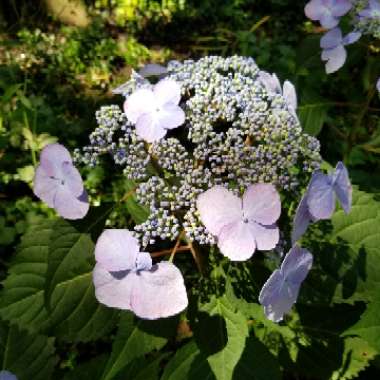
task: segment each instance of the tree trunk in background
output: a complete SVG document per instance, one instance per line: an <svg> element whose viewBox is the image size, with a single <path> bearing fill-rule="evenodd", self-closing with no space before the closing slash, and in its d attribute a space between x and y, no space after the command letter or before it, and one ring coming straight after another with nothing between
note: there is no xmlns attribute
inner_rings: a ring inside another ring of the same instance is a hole
<svg viewBox="0 0 380 380"><path fill-rule="evenodd" d="M90 22L90 18L87 12L86 7L82 0L44 0L47 7L48 11L53 17L57 19L63 23L80 27L86 27Z"/></svg>

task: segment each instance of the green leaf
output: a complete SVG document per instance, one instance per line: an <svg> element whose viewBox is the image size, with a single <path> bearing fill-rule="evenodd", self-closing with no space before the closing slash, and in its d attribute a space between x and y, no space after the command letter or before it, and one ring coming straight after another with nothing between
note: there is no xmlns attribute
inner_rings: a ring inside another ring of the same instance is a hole
<svg viewBox="0 0 380 380"><path fill-rule="evenodd" d="M164 370L161 380L179 380L183 379L190 380L215 380L215 377L204 355L202 355L195 341L192 340L177 351L173 358L169 361Z"/></svg>
<svg viewBox="0 0 380 380"><path fill-rule="evenodd" d="M341 368L337 371L335 371L331 377L331 380L348 380L356 378L359 374L362 371L368 366L370 361L375 357L377 353L367 342L362 339L358 338L346 338L344 342L343 363Z"/></svg>
<svg viewBox="0 0 380 380"><path fill-rule="evenodd" d="M246 345L242 356L235 369L233 376L233 380L238 380L242 379L247 380L265 380L269 379L274 380L281 380L282 377L278 360L270 352L266 346L255 337L251 337L246 340Z"/></svg>
<svg viewBox="0 0 380 380"><path fill-rule="evenodd" d="M123 380L127 379L140 380L158 380L160 376L159 375L161 371L161 361L169 355L165 353L153 360L149 360L143 357L135 359L128 365L126 370L121 372L120 375L116 376L115 380Z"/></svg>
<svg viewBox="0 0 380 380"><path fill-rule="evenodd" d="M333 216L331 222L320 222L312 226L314 233L310 235L312 239L305 239L304 243L314 255L314 266L302 287L299 302L312 302L316 304L347 303L353 303L357 301L370 301L373 296L373 289L380 284L380 273L377 269L380 265L380 236L378 230L380 223L380 204L373 195L354 189L353 196L353 204L351 212L347 215L340 208Z"/></svg>
<svg viewBox="0 0 380 380"><path fill-rule="evenodd" d="M47 269L45 289L45 294L48 305L52 293L59 284L67 280L74 280L78 273L90 273L95 263L93 257L94 245L89 235L85 233L81 233L68 222L60 218L54 225L53 231L49 243L48 268Z"/></svg>
<svg viewBox="0 0 380 380"><path fill-rule="evenodd" d="M349 329L343 333L344 336L355 335L360 337L364 339L375 349L380 353L380 292L380 286L378 286L372 291L377 298L372 300L367 306L367 308L362 315L359 321Z"/></svg>
<svg viewBox="0 0 380 380"><path fill-rule="evenodd" d="M75 369L65 374L63 380L98 380L105 366L108 359L108 355L104 354L105 355L100 355L95 357L88 361L75 367Z"/></svg>
<svg viewBox="0 0 380 380"><path fill-rule="evenodd" d="M102 380L111 380L124 368L133 360L146 354L154 350L159 350L166 344L167 339L163 337L150 334L146 332L142 329L145 322L140 320L135 322L132 313L125 312L121 317L118 331L112 348L112 352L102 376Z"/></svg>
<svg viewBox="0 0 380 380"><path fill-rule="evenodd" d="M95 298L92 280L92 265L78 257L78 265L72 265L66 274L59 270L53 280L55 285L51 293L50 310L45 309L44 292L47 276L49 247L51 236L57 236L58 230L53 233L52 228L60 228L61 234L72 230L68 227L61 227L69 222L61 221L56 225L51 222L36 225L24 235L17 254L9 270L9 275L4 282L4 288L1 293L0 310L0 316L4 319L9 320L26 329L36 332L51 332L65 340L85 341L97 339L107 333L114 325L114 319L118 313L99 304ZM86 255L86 251L79 254Z"/></svg>
<svg viewBox="0 0 380 380"><path fill-rule="evenodd" d="M378 268L380 265L380 235L379 231L380 221L380 202L376 201L373 195L362 192L355 189L353 196L353 204L351 212L347 215L341 210L335 213L332 219L333 230L332 237L332 243L338 246L342 246L347 249L348 255L353 258L353 266L357 280L355 292L354 299L370 300L377 293L373 291L380 283L380 272Z"/></svg>
<svg viewBox="0 0 380 380"><path fill-rule="evenodd" d="M317 136L320 132L327 117L327 111L329 107L329 103L323 102L323 100L317 100L312 102L308 102L301 104L298 108L298 113L302 128L308 134L313 136Z"/></svg>
<svg viewBox="0 0 380 380"><path fill-rule="evenodd" d="M223 297L213 297L209 303L201 306L194 327L198 344L203 352L204 348L208 355L207 360L215 375L218 380L225 380L232 379L234 369L244 351L245 341L248 336L248 327L246 318L235 306L225 294Z"/></svg>
<svg viewBox="0 0 380 380"><path fill-rule="evenodd" d="M43 335L29 334L25 331L19 330L17 326L9 326L0 320L0 347L1 369L5 369L15 374L19 380L45 380L50 379L56 362L54 343L54 338L49 338Z"/></svg>

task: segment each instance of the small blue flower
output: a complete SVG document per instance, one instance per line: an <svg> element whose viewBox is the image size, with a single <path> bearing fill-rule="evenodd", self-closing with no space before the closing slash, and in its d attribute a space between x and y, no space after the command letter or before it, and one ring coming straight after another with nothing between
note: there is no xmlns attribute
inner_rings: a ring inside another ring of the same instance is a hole
<svg viewBox="0 0 380 380"><path fill-rule="evenodd" d="M344 64L348 55L344 46L354 43L361 37L361 32L352 32L343 37L341 29L337 27L333 29L328 32L321 38L320 45L323 50L321 57L323 61L327 61L326 64L326 73L329 74L334 72L340 69Z"/></svg>
<svg viewBox="0 0 380 380"><path fill-rule="evenodd" d="M318 170L314 172L306 192L303 197L296 211L296 214L293 222L292 239L293 245L302 236L311 222L315 222L319 220L331 218L336 206L336 199L337 197L343 209L346 213L350 212L352 204L352 189L347 170L343 163L339 161L334 172L327 175Z"/></svg>
<svg viewBox="0 0 380 380"><path fill-rule="evenodd" d="M283 315L289 312L298 297L300 287L312 266L313 260L312 254L306 250L296 245L288 252L283 261L280 268L274 271L266 282L261 290L259 297L259 301L264 307L264 312L267 318L274 322L278 322L283 319Z"/></svg>
<svg viewBox="0 0 380 380"><path fill-rule="evenodd" d="M311 0L305 7L305 13L308 18L315 21L319 21L323 27L328 29L333 28L338 25L340 17L344 15L351 9L352 5L349 0Z"/></svg>

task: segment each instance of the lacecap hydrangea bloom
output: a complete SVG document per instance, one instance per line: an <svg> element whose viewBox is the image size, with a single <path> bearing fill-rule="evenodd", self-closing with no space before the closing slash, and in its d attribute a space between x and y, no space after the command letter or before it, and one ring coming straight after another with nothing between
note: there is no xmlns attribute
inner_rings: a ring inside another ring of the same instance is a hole
<svg viewBox="0 0 380 380"><path fill-rule="evenodd" d="M179 85L181 98L173 103L183 109L185 116L183 124L173 129L167 129L164 136L151 144L138 131L136 120L132 120L117 106L102 107L97 113L98 126L90 136L90 145L76 153L76 161L89 165L96 165L103 154L110 155L126 177L137 182L136 196L138 201L149 208L150 214L145 222L134 227L143 248L159 240L175 240L183 229L187 239L203 244L217 244L215 234L210 233L202 222L196 204L197 196L215 186L223 186L240 198L250 185L258 183L270 183L280 192L285 192L296 195L309 175L320 166L319 141L304 133L295 112L296 102L295 94L285 99L282 92L269 88L253 59L237 56L225 58L211 56L195 61L189 60L182 63L175 61L169 62L166 76L156 86L173 81ZM115 91L125 96L126 101L143 89L155 90L152 84L140 75L133 73L131 80ZM151 104L146 104L146 110L151 110Z"/></svg>
<svg viewBox="0 0 380 380"><path fill-rule="evenodd" d="M351 208L351 187L345 167L340 162L333 174L325 175L317 170L321 162L318 140L303 133L296 113L297 101L295 87L287 80L282 87L276 75L260 71L252 59L234 56L229 58L206 57L198 61L170 62L166 69L154 66L140 72L157 79L155 85L141 75L133 72L132 79L114 91L126 97L123 113L118 106L103 107L97 112L98 127L90 136L90 145L76 152L76 161L95 166L103 155L111 156L126 178L134 181L136 200L149 208L149 217L145 222L135 225L133 231L125 229L108 229L103 232L96 243L95 254L96 263L93 274L96 298L109 307L130 310L143 319L163 318L180 313L187 307L187 295L182 274L172 261L180 240L186 240L196 261L196 255L192 243L217 246L222 254L235 261L249 260L256 250L267 251L275 249L280 242L280 227L278 223L282 209L281 198L295 203L311 175L311 181L298 209L302 211L302 217L296 215L297 231L305 232L309 223L330 217L334 210L337 196L346 212ZM284 259L280 268L276 270L264 285L259 298L267 318L279 322L296 301L300 287L312 265L312 254L295 244ZM164 240L176 242L170 260L154 264L147 247ZM70 168L68 179L60 171L44 174L43 181L59 178L70 187L70 196L77 196L77 181L71 186L74 168ZM61 168L62 158L54 162Z"/></svg>

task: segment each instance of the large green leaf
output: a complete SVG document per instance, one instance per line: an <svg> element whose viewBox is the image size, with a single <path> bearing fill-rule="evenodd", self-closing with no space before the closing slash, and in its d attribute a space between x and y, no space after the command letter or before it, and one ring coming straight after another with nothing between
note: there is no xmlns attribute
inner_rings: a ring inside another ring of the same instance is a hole
<svg viewBox="0 0 380 380"><path fill-rule="evenodd" d="M363 314L358 322L344 333L345 336L350 335L356 335L364 339L375 349L380 353L380 285L374 288L376 289L372 289L374 295L374 299L367 305L367 308Z"/></svg>
<svg viewBox="0 0 380 380"><path fill-rule="evenodd" d="M77 262L73 261L73 253L69 253L69 260L63 260L65 268L63 271L59 261L54 261L55 268L52 272L51 279L52 287L49 311L45 306L44 293L48 267L49 244L55 245L58 253L64 253L71 249L66 247L79 239L80 232L74 232L74 228L66 221L60 221L56 224L48 223L35 226L24 236L14 261L11 266L1 294L0 311L1 317L31 331L45 332L49 331L66 340L86 341L99 338L109 331L114 325L115 311L104 307L95 300L92 279L92 266L88 251L81 252L77 251L78 257ZM90 248L88 240L83 238L87 243L86 250ZM80 255L87 257L88 261L82 259ZM58 241L52 241L53 236ZM61 251L57 248L61 246Z"/></svg>
<svg viewBox="0 0 380 380"><path fill-rule="evenodd" d="M102 376L102 380L111 380L124 368L135 359L140 357L152 351L161 349L166 343L167 339L161 336L156 336L143 330L144 324L148 322L136 321L131 313L125 312L121 317L118 331L112 348L112 352Z"/></svg>
<svg viewBox="0 0 380 380"><path fill-rule="evenodd" d="M15 374L19 380L46 380L50 379L56 362L54 343L54 338L49 338L45 336L36 334L29 334L25 331L19 330L18 326L9 326L4 322L0 321L0 348L1 368L9 371Z"/></svg>
<svg viewBox="0 0 380 380"><path fill-rule="evenodd" d="M225 380L232 379L234 369L244 351L245 341L248 336L248 327L246 318L236 307L227 295L220 297L213 297L210 302L201 306L195 320L194 328L199 348L207 355L207 360L215 375L218 380Z"/></svg>
<svg viewBox="0 0 380 380"><path fill-rule="evenodd" d="M215 377L204 355L200 351L195 341L192 340L177 351L173 358L169 361L164 370L161 380L180 380L184 379L189 380L215 380Z"/></svg>
<svg viewBox="0 0 380 380"><path fill-rule="evenodd" d="M105 366L108 359L108 354L104 354L93 357L91 360L76 366L73 370L65 374L63 380L99 380L102 372Z"/></svg>
<svg viewBox="0 0 380 380"><path fill-rule="evenodd" d="M251 337L246 340L246 345L242 356L235 369L233 376L233 380L238 380L242 379L247 380L265 380L269 379L274 380L280 380L282 377L278 360L270 352L266 346L255 337Z"/></svg>
<svg viewBox="0 0 380 380"><path fill-rule="evenodd" d="M377 269L380 265L380 235L379 231L380 219L380 202L376 201L374 196L355 189L353 195L353 203L351 212L347 215L340 208L333 216L331 222L319 222L313 226L314 233L310 234L311 238L303 241L314 255L314 263L313 268L303 286L298 302L302 302L318 304L345 303L353 303L357 301L367 301L371 300L374 288L380 284L380 273Z"/></svg>
<svg viewBox="0 0 380 380"><path fill-rule="evenodd" d="M341 368L333 373L330 380L348 380L356 378L359 374L362 371L368 366L370 361L375 357L377 353L365 340L358 338L346 338L344 341L343 359Z"/></svg>

